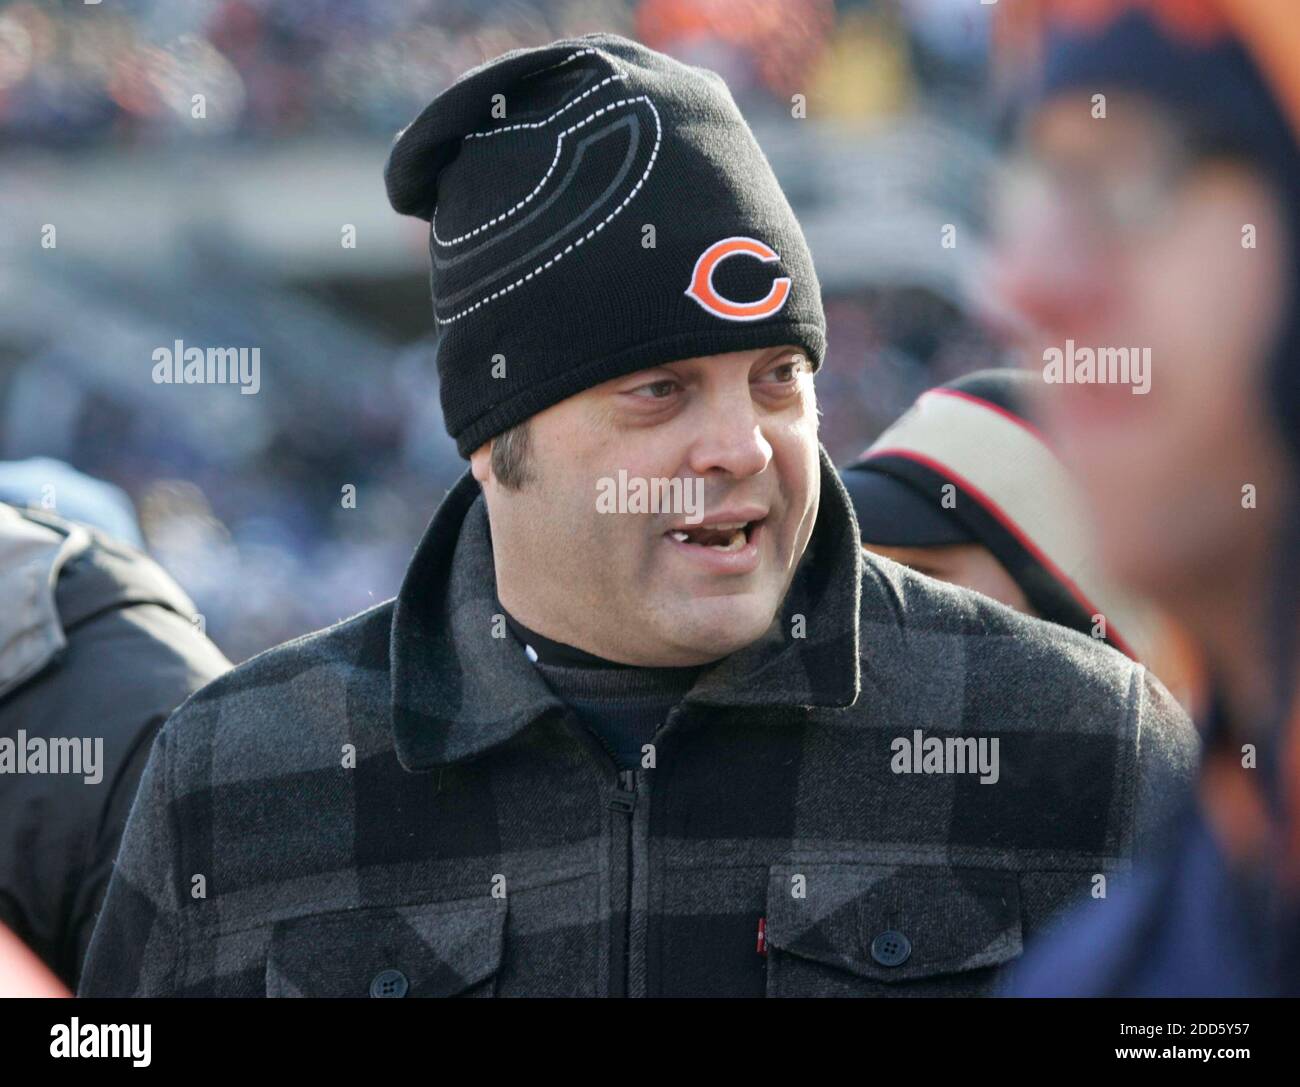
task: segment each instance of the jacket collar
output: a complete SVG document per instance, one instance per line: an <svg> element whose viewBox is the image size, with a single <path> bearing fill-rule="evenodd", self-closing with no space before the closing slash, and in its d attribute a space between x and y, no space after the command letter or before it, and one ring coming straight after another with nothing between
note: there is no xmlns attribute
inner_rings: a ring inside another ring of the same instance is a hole
<svg viewBox="0 0 1300 1087"><path fill-rule="evenodd" d="M540 716L563 706L507 632L495 598L495 576L487 511L479 486L468 470L443 499L416 551L395 602L390 636L393 728L397 758L408 771L426 770L475 757L505 742ZM825 450L821 448L821 500L812 537L777 619L758 640L702 671L686 702L731 707L845 707L854 704L859 694L859 613L862 572L858 531L847 494Z"/></svg>
<svg viewBox="0 0 1300 1087"><path fill-rule="evenodd" d="M0 697L4 696L44 669L57 653L66 648L66 638L56 603L56 587L61 570L91 545L89 535L83 528L69 523L61 530L32 519L15 508L0 502L0 567L5 605L0 611Z"/></svg>

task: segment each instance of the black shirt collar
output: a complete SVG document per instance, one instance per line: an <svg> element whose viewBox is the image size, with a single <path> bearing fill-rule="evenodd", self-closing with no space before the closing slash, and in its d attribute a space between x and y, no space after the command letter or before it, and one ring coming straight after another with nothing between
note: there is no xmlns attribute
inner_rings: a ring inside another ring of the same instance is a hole
<svg viewBox="0 0 1300 1087"><path fill-rule="evenodd" d="M549 638L524 626L501 604L498 597L498 606L511 633L528 649L533 651L529 658L543 664L564 667L582 667L612 669L634 667L615 662L570 645Z"/></svg>

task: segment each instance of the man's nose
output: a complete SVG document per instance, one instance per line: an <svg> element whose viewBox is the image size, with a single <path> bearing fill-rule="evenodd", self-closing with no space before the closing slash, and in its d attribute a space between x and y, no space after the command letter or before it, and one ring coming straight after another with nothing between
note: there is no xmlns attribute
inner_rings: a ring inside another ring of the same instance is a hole
<svg viewBox="0 0 1300 1087"><path fill-rule="evenodd" d="M763 431L747 387L744 394L732 393L710 397L707 413L700 417L698 434L692 445L689 460L690 470L702 476L726 473L741 479L763 472L772 459L772 448Z"/></svg>

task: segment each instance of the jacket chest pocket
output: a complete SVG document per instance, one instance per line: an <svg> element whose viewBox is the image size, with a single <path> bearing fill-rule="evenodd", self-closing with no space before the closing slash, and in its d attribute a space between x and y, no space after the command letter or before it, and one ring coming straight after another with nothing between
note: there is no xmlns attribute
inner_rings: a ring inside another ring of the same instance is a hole
<svg viewBox="0 0 1300 1087"><path fill-rule="evenodd" d="M495 979L501 964L506 907L504 903L476 901L361 909L298 917L276 923L272 929L266 967L266 995L277 997L490 997L495 995Z"/></svg>
<svg viewBox="0 0 1300 1087"><path fill-rule="evenodd" d="M1022 953L1019 885L1015 872L970 868L798 862L770 869L766 923L768 996L838 996L981 995L993 988L999 967Z"/></svg>

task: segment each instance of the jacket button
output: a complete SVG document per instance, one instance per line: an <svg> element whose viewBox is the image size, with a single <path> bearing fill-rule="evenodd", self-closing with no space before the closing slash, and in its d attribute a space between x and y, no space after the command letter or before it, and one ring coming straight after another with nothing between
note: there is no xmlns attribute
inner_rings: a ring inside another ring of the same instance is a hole
<svg viewBox="0 0 1300 1087"><path fill-rule="evenodd" d="M407 979L403 973L395 969L385 969L375 976L370 985L370 996L374 998L400 998L405 996L409 987Z"/></svg>
<svg viewBox="0 0 1300 1087"><path fill-rule="evenodd" d="M911 952L911 944L907 937L898 931L890 930L877 935L871 945L871 954L874 960L882 966L897 967L907 960Z"/></svg>

